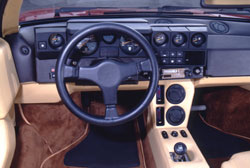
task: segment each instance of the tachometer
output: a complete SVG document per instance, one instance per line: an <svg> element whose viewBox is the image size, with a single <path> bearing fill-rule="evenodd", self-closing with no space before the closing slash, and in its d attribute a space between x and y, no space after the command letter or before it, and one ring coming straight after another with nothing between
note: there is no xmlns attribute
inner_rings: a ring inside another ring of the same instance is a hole
<svg viewBox="0 0 250 168"><path fill-rule="evenodd" d="M86 55L90 55L94 53L97 49L98 45L96 39L94 35L90 35L92 36L89 36L85 38L77 44L77 48L79 49L82 54Z"/></svg>
<svg viewBox="0 0 250 168"><path fill-rule="evenodd" d="M137 54L141 49L138 43L133 40L132 38L124 37L122 36L120 39L120 47L123 52L130 55L135 54Z"/></svg>

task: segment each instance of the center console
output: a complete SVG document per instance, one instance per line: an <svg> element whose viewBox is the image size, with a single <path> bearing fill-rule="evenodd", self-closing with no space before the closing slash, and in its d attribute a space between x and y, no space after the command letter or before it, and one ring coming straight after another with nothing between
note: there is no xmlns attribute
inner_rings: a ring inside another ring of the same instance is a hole
<svg viewBox="0 0 250 168"><path fill-rule="evenodd" d="M184 168L184 167L197 168L209 168L209 167L206 161L188 130L187 127L193 99L195 87L192 79L183 79L181 80L170 80L160 81L157 92L154 98L149 107L149 113L147 121L148 136L156 164L157 167Z"/></svg>

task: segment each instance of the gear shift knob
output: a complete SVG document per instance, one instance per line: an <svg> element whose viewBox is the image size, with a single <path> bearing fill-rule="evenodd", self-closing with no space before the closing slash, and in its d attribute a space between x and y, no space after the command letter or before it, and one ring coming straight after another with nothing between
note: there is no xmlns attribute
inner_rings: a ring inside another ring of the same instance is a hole
<svg viewBox="0 0 250 168"><path fill-rule="evenodd" d="M175 144L174 147L174 152L179 155L183 155L186 154L187 150L187 146L183 143L181 142L179 142Z"/></svg>

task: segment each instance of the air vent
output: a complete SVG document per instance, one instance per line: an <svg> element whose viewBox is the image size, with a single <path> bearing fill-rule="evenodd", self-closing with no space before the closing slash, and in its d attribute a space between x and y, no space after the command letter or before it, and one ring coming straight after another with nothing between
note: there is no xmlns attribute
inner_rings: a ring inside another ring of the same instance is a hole
<svg viewBox="0 0 250 168"><path fill-rule="evenodd" d="M210 28L215 32L221 34L226 34L229 30L229 26L226 24L222 22L215 21L210 23Z"/></svg>

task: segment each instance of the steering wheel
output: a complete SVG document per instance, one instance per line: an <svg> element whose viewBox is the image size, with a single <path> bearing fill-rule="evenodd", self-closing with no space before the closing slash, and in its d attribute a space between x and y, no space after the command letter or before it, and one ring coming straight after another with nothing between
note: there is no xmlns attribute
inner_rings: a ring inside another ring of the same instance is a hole
<svg viewBox="0 0 250 168"><path fill-rule="evenodd" d="M103 23L99 24L96 24L81 31L72 38L66 45L57 61L56 72L56 87L63 102L71 112L80 118L92 124L103 126L112 126L122 124L136 118L136 117L140 115L153 99L158 83L159 77L158 64L151 46L147 40L137 31L123 25L114 23ZM137 62L124 63L120 61L108 59L108 58L92 66L88 67L78 66L74 67L66 64L68 58L71 52L82 39L96 33L105 32L105 31L118 33L130 37L136 41L144 51L148 57L148 58L143 61ZM75 81L84 80L88 80L93 82L99 86L103 93L104 103L106 106L105 117L98 117L90 114L80 108L74 103L67 90L65 83L65 79L69 79L69 78ZM138 75L142 72L150 72L151 74L150 83L144 98L135 108L128 113L122 115L118 115L116 107L117 103L117 92L119 85L129 77L134 75Z"/></svg>

